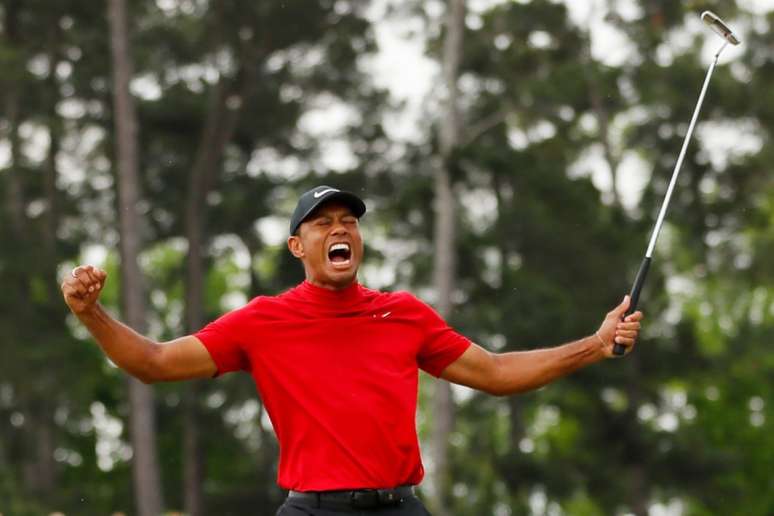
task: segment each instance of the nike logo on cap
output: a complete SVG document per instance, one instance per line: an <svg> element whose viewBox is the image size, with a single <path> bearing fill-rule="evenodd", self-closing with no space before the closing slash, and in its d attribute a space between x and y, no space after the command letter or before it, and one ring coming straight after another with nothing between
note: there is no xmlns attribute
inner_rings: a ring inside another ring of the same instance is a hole
<svg viewBox="0 0 774 516"><path fill-rule="evenodd" d="M332 188L329 188L313 194L314 198L319 198L328 193L335 192L339 192L340 190Z"/></svg>

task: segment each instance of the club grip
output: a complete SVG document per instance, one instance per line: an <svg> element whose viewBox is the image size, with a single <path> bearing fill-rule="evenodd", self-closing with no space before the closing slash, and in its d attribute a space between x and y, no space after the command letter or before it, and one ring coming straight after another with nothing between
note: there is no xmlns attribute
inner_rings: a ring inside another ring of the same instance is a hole
<svg viewBox="0 0 774 516"><path fill-rule="evenodd" d="M651 257L645 256L642 261L634 282L630 295L630 303L629 307L625 313L623 318L635 312L638 304L639 297L647 275L651 261ZM613 354L617 356L622 356L625 352L625 347L619 344L615 344L613 350Z"/></svg>

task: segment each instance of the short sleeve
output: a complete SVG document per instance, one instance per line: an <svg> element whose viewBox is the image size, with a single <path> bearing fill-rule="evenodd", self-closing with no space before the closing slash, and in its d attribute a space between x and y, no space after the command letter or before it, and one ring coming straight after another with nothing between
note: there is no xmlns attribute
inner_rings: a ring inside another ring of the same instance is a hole
<svg viewBox="0 0 774 516"><path fill-rule="evenodd" d="M240 344L239 336L244 325L247 306L227 313L204 327L194 335L202 342L212 358L217 368L216 376L230 372L249 369L249 361Z"/></svg>
<svg viewBox="0 0 774 516"><path fill-rule="evenodd" d="M421 369L434 376L439 377L446 367L459 358L470 346L471 341L457 332L447 324L433 308L411 295L414 302L419 316L418 321L423 334L423 340L418 353L418 364Z"/></svg>

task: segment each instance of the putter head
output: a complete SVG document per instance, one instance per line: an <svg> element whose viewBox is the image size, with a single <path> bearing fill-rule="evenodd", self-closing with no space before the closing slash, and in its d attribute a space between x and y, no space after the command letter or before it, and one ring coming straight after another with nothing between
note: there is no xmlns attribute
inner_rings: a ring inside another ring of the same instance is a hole
<svg viewBox="0 0 774 516"><path fill-rule="evenodd" d="M707 10L702 13L701 18L709 27L727 41L733 45L739 45L740 41L734 34L721 18L711 11Z"/></svg>

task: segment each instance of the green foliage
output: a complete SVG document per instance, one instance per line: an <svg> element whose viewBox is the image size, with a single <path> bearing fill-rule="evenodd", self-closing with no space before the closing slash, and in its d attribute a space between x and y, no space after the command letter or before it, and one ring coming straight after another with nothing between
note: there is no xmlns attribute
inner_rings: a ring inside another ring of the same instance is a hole
<svg viewBox="0 0 774 516"><path fill-rule="evenodd" d="M642 302L648 321L637 351L623 361L600 364L532 393L502 399L468 391L461 393L451 445L452 505L455 514L532 514L538 505L570 515L642 513L652 504L680 504L683 514L768 514L774 505L770 471L774 458L772 391L774 323L774 195L770 174L774 117L774 39L756 15L774 24L774 13L755 15L732 2L648 2L627 13L606 2L608 23L624 36L636 58L614 65L591 53L591 30L571 19L569 2L500 2L469 14L462 64L465 143L451 157L458 203L458 291L452 324L491 350L508 351L547 346L589 334L629 288L664 192L705 72L704 36L693 32L696 13L708 8L749 28L739 58L716 69L701 120L743 136L720 158L700 130L690 147ZM382 122L390 99L373 85L358 63L377 47L364 3L352 1L216 2L131 2L143 176L143 267L152 309L147 318L154 338L169 340L184 332L185 208L197 155L214 143L206 128L219 94L230 94L239 114L206 198L206 319L214 319L237 300L281 292L304 278L302 268L284 248L285 224L297 193L315 184L333 184L364 194L370 209L363 221L369 264L388 271L385 289L409 288L424 296L432 276L432 172L437 148L434 103L427 103L426 137L409 142L391 141ZM63 305L56 285L91 245L103 249L109 278L101 300L117 314L119 295L107 28L103 6L81 0L52 2L0 1L1 144L9 150L0 170L0 333L0 511L4 514L105 514L132 509L130 464L123 457L101 470L94 410L97 403L123 426L118 439L125 443L128 413L123 374L108 363ZM278 505L284 495L275 485L277 446L250 378L234 375L196 386L208 514L240 514ZM183 385L157 387L162 472L170 511L182 508ZM333 171L325 165L331 139L304 131L298 120L314 106L341 102L357 114L335 137L350 143L351 164ZM637 202L620 197L630 189L624 158L637 157L651 176ZM394 17L434 12L428 2L395 7ZM429 57L439 57L443 34L427 31ZM417 419L423 440L432 416L422 407ZM609 170L619 196L598 179ZM670 36L686 36L678 46Z"/></svg>

